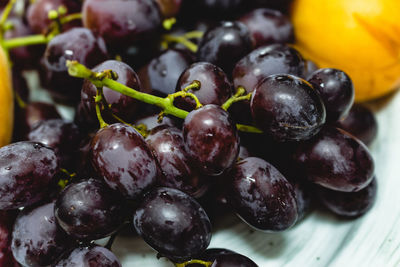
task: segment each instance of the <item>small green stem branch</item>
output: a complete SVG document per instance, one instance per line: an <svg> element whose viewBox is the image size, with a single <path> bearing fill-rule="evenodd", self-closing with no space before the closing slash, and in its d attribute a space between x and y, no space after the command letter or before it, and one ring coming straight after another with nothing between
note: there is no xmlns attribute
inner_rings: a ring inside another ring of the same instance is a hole
<svg viewBox="0 0 400 267"><path fill-rule="evenodd" d="M197 96L192 93L185 91L186 87L184 90L176 92L176 93L168 95L167 98L170 98L173 104L174 100L178 97L183 97L181 98L189 97L193 99L195 101L196 105L195 109L201 108L203 106L198 99Z"/></svg>
<svg viewBox="0 0 400 267"><path fill-rule="evenodd" d="M0 25L4 25L6 21L9 16L10 13L16 2L16 0L9 0L9 1L6 6L5 9L4 9L0 19Z"/></svg>
<svg viewBox="0 0 400 267"><path fill-rule="evenodd" d="M192 264L200 264L206 267L210 267L212 264L212 262L205 261L199 260L193 259L195 260L191 260L183 263L175 263L175 267L185 267Z"/></svg>
<svg viewBox="0 0 400 267"><path fill-rule="evenodd" d="M242 132L243 132L255 133L260 134L264 132L258 128L254 126L241 124L236 124L237 129Z"/></svg>
<svg viewBox="0 0 400 267"><path fill-rule="evenodd" d="M108 125L104 120L102 117L101 112L101 108L100 106L103 100L103 94L102 87L97 87L97 90L95 98L95 104L96 114L101 128L107 127Z"/></svg>
<svg viewBox="0 0 400 267"><path fill-rule="evenodd" d="M197 49L198 49L197 45L189 40L184 36L183 35L181 36L165 34L165 35L162 36L163 41L164 41L167 43L179 43L183 45L191 51L191 52L196 53Z"/></svg>
<svg viewBox="0 0 400 267"><path fill-rule="evenodd" d="M67 65L69 74L74 77L87 79L94 84L97 88L101 88L105 86L124 95L128 96L145 103L157 106L161 109L163 114L168 115L172 115L179 118L183 119L190 113L174 106L174 94L170 95L165 98L159 97L145 93L140 92L115 81L115 73L111 71L107 71L99 73L94 72L84 66L76 61L67 61ZM238 124L237 127L239 130L243 130L249 132L258 133L262 131L255 127L251 126ZM100 113L100 107L98 107L99 111Z"/></svg>
<svg viewBox="0 0 400 267"><path fill-rule="evenodd" d="M200 31L189 31L191 32L186 32L183 36L188 39L195 39L202 38L204 34L204 32Z"/></svg>
<svg viewBox="0 0 400 267"><path fill-rule="evenodd" d="M246 91L243 87L239 86L237 89L237 92L222 105L222 107L224 110L228 110L229 108L233 103L245 100L250 100L251 98L252 93L250 93L246 95L243 96L244 93L246 93Z"/></svg>
<svg viewBox="0 0 400 267"><path fill-rule="evenodd" d="M168 18L166 19L162 22L163 28L167 30L167 31L171 30L173 26L177 21L175 17L171 17L173 18Z"/></svg>
<svg viewBox="0 0 400 267"><path fill-rule="evenodd" d="M60 172L66 176L67 177L63 178L61 177L58 182L59 187L62 189L63 189L76 177L76 173L71 173L67 170L63 168L60 168Z"/></svg>
<svg viewBox="0 0 400 267"><path fill-rule="evenodd" d="M5 50L7 50L12 49L17 47L35 45L46 44L55 36L59 33L60 29L55 29L56 26L53 25L51 28L55 28L54 29L49 30L50 33L46 35L40 34L14 38L6 40L3 40L2 45ZM81 13L74 13L61 18L59 20L61 24L64 24L74 20L83 18Z"/></svg>
<svg viewBox="0 0 400 267"><path fill-rule="evenodd" d="M46 44L53 38L50 36L46 36L39 34L38 35L34 35L23 37L13 38L8 40L4 40L2 45L4 49L9 50L17 47L33 45Z"/></svg>

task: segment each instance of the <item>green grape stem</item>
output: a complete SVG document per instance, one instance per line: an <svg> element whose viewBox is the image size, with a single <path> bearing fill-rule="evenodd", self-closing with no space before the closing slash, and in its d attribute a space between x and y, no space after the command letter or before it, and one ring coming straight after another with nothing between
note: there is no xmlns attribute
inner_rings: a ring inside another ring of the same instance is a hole
<svg viewBox="0 0 400 267"><path fill-rule="evenodd" d="M183 35L175 35L165 34L162 36L162 40L168 44L169 43L179 43L183 45L192 52L194 53L198 50L198 46Z"/></svg>
<svg viewBox="0 0 400 267"><path fill-rule="evenodd" d="M202 265L206 267L210 267L212 264L212 262L199 260L195 259L185 262L181 263L175 263L175 267L185 267L192 264L198 264Z"/></svg>
<svg viewBox="0 0 400 267"><path fill-rule="evenodd" d="M175 98L174 94L168 96L164 98L145 93L140 92L136 90L117 82L118 81L113 80L114 72L109 70L104 72L98 73L92 71L83 65L76 61L67 61L66 65L68 69L69 75L74 77L86 79L93 83L97 88L101 88L105 86L124 95L128 96L145 103L157 106L161 109L163 114L170 115L183 119L190 113L186 111L175 107L173 103ZM262 131L256 127L247 125L237 124L238 130L243 131L257 133L261 133Z"/></svg>
<svg viewBox="0 0 400 267"><path fill-rule="evenodd" d="M60 33L60 29L59 29L53 25L50 26L51 29L47 35L41 34L32 35L21 37L14 38L6 40L3 40L1 44L3 48L7 51L14 48L25 46L38 45L42 44L46 44L53 38L58 34ZM81 13L76 13L68 15L67 15L59 19L60 24L62 25L69 22L73 20L79 19L83 18Z"/></svg>
<svg viewBox="0 0 400 267"><path fill-rule="evenodd" d="M252 93L248 93L248 94L243 96L244 93L246 93L246 91L243 87L239 86L237 89L237 92L222 105L222 107L224 110L228 110L229 108L233 103L245 100L250 100L252 95Z"/></svg>

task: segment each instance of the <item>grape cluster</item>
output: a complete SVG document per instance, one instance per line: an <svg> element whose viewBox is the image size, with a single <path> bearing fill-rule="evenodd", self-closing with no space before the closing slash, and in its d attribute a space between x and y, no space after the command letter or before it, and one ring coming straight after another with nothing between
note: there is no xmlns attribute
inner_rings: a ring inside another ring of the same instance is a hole
<svg viewBox="0 0 400 267"><path fill-rule="evenodd" d="M339 216L356 217L366 213L374 203L377 187L373 160L367 146L374 140L378 128L374 115L366 106L354 103L354 90L351 79L345 72L333 68L320 69L289 45L294 41L293 27L286 14L290 1L254 1L250 4L243 0L39 0L24 2L23 10L11 12L8 21L14 26L5 32L4 43L13 62L13 74L16 96L15 126L13 143L0 148L0 232L1 266L122 266L112 251L112 241L127 225L162 257L166 257L177 266L258 266L250 258L230 250L208 248L212 237L212 222L218 219L213 209L229 210L255 230L267 232L280 232L288 229L304 218L316 201ZM70 106L75 115L73 122L64 118L53 104L31 100L23 75L26 70L37 70L42 87L48 91L55 102ZM24 37L39 33L30 40L35 46L24 46ZM103 247L92 242L107 237L111 240Z"/></svg>

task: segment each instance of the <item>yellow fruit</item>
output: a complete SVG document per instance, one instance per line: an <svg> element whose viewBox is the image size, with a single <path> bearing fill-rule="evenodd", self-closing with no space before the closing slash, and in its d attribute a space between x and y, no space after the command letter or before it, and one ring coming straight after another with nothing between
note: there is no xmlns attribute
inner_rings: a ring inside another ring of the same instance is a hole
<svg viewBox="0 0 400 267"><path fill-rule="evenodd" d="M291 15L296 37L296 46L306 59L310 59L323 68L329 67L343 70L352 78L356 92L356 101L363 101L378 97L400 87L400 0L294 0Z"/></svg>
<svg viewBox="0 0 400 267"><path fill-rule="evenodd" d="M0 132L0 147L9 144L11 140L13 127L13 107L14 109L13 93L11 79L10 69L7 58L3 49L0 46L0 125L1 123Z"/></svg>

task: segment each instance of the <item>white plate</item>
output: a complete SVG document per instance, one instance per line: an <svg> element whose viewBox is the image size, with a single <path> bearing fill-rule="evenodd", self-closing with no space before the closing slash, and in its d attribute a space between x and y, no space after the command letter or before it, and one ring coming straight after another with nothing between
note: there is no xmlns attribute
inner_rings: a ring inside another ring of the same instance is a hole
<svg viewBox="0 0 400 267"><path fill-rule="evenodd" d="M348 220L340 219L328 212L318 211L313 212L291 229L282 233L271 234L254 231L244 223L234 216L230 216L217 224L213 232L210 248L217 247L230 249L247 256L262 267L287 266L305 266L310 267L337 266L341 267L348 266L371 266L378 267L400 266L400 92L390 97L372 104L377 116L379 127L377 138L370 148L375 160L378 189L377 201L373 207L366 215L354 220ZM145 266L165 267L174 265L164 259L157 260L155 252L138 237L128 237L120 236L113 245L113 250L121 261L124 267Z"/></svg>

